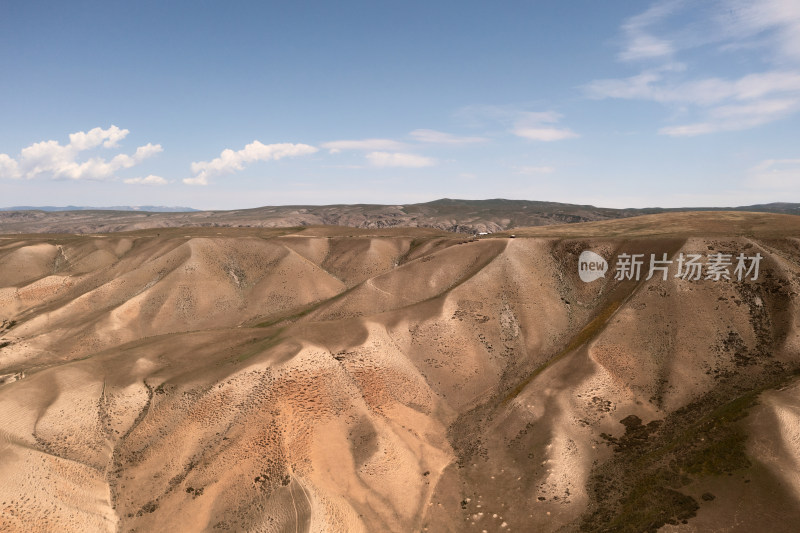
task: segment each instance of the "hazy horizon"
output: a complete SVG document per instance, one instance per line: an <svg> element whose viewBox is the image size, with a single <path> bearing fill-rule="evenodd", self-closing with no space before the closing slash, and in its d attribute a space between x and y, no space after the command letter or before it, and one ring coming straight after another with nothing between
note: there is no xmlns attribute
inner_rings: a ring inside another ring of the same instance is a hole
<svg viewBox="0 0 800 533"><path fill-rule="evenodd" d="M536 202L578 206L583 205L600 209L623 210L671 209L688 210L693 208L702 209L715 209L751 207L755 206L784 205L795 206L800 210L800 203L776 201L756 204L720 206L684 206L665 208L657 205L638 207L597 205L566 203L543 200L496 198L467 199L463 198L436 198L425 202L401 203L396 202L382 203L332 203L328 204L322 203L286 204L267 205L248 207L234 207L227 209L216 210L212 209L199 209L192 206L164 205L116 205L112 206L98 205L20 205L12 206L0 205L0 211L29 210L57 211L102 210L112 210L154 212L165 212L232 211L263 208L312 207L323 207L369 205L390 207L395 206L421 205L450 200L456 202L481 202L504 201Z"/></svg>

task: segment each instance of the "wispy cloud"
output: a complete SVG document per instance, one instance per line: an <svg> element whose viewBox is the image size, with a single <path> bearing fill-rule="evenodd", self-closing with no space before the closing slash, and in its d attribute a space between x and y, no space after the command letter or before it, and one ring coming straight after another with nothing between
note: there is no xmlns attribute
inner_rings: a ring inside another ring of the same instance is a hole
<svg viewBox="0 0 800 533"><path fill-rule="evenodd" d="M261 161L277 160L287 157L293 157L315 153L319 150L311 145L301 144L282 143L266 145L256 140L237 151L226 149L221 152L220 156L210 161L192 162L191 167L193 177L183 179L183 183L191 185L208 185L208 177L231 173L242 170L246 164Z"/></svg>
<svg viewBox="0 0 800 533"><path fill-rule="evenodd" d="M418 129L413 131L409 135L416 141L424 143L457 145L466 144L482 143L489 140L483 137L456 136L452 134L434 130L426 129Z"/></svg>
<svg viewBox="0 0 800 533"><path fill-rule="evenodd" d="M415 168L432 166L436 164L435 159L414 154L406 153L393 153L377 151L367 154L366 158L373 166L380 167L408 167Z"/></svg>
<svg viewBox="0 0 800 533"><path fill-rule="evenodd" d="M729 0L719 3L720 8L715 23L721 27L724 35L738 42L762 47L773 53L772 60L796 62L800 60L800 4L795 0Z"/></svg>
<svg viewBox="0 0 800 533"><path fill-rule="evenodd" d="M655 2L647 11L627 20L621 27L624 43L618 59L628 62L635 60L649 61L650 65L635 75L625 78L594 80L585 87L586 96L597 99L613 98L651 101L674 107L683 115L695 116L686 123L661 128L658 132L671 136L688 136L748 129L788 117L800 110L800 6L796 0L764 0L757 2L738 0L700 4L677 0ZM777 57L782 58L780 67L774 64L759 72L752 72L736 77L703 76L694 78L686 65L675 60L682 50L714 45L717 53L729 53L742 47L759 53L771 63ZM658 35L660 23L678 14L685 16L687 10L694 10L696 26L684 25L670 35Z"/></svg>
<svg viewBox="0 0 800 533"><path fill-rule="evenodd" d="M505 126L510 126L522 114L527 111L519 106L511 105L496 105L472 104L460 108L454 113L454 117L464 126L472 128L483 128L498 123Z"/></svg>
<svg viewBox="0 0 800 533"><path fill-rule="evenodd" d="M712 0L704 2L694 2L687 0L656 0L647 10L626 20L621 27L623 46L617 57L622 61L649 60L667 61L681 51L707 45L715 46L720 51L755 50L761 49L771 62L794 61L800 60L800 7L795 0ZM683 17L679 24L671 24L679 17ZM685 16L691 10L691 17Z"/></svg>
<svg viewBox="0 0 800 533"><path fill-rule="evenodd" d="M532 127L519 127L514 130L514 132L517 136L533 140L547 142L579 137L578 135L572 131L567 129Z"/></svg>
<svg viewBox="0 0 800 533"><path fill-rule="evenodd" d="M343 140L327 142L321 144L322 148L329 150L330 153L337 153L346 150L375 151L376 150L401 150L407 147L405 144L391 139L370 138L359 140Z"/></svg>
<svg viewBox="0 0 800 533"><path fill-rule="evenodd" d="M516 167L515 170L516 174L528 175L549 174L555 172L555 167L549 166L523 166L521 167Z"/></svg>
<svg viewBox="0 0 800 533"><path fill-rule="evenodd" d="M471 105L462 108L456 112L455 117L470 127L481 127L485 128L499 125L509 133L519 137L537 141L554 141L578 137L580 136L569 128L557 126L563 117L560 113L553 111L531 111L520 106L510 105Z"/></svg>
<svg viewBox="0 0 800 533"><path fill-rule="evenodd" d="M738 131L748 129L781 119L797 111L800 107L800 98L788 98L786 99L762 99L749 104L742 104L718 106L710 110L705 121L670 127L660 128L659 133L677 137L687 137L724 131Z"/></svg>
<svg viewBox="0 0 800 533"><path fill-rule="evenodd" d="M164 150L160 145L149 144L138 147L133 155L121 153L116 155L109 160L101 157L92 157L84 161L77 161L80 153L100 147L107 149L118 147L118 143L128 135L129 131L112 125L108 130L97 127L87 132L77 132L69 135L70 142L64 146L54 140L38 142L22 149L18 157L14 158L6 154L0 154L0 178L31 179L40 176L47 176L54 179L91 180L103 180L113 177L118 170L130 168Z"/></svg>
<svg viewBox="0 0 800 533"><path fill-rule="evenodd" d="M122 181L126 184L139 185L165 185L168 183L166 179L162 177L155 175L149 175L145 177L141 177L125 179Z"/></svg>
<svg viewBox="0 0 800 533"><path fill-rule="evenodd" d="M548 142L580 137L579 135L568 128L555 127L555 124L559 122L562 117L559 113L550 111L546 112L526 112L518 119L511 132L515 135L532 140Z"/></svg>
<svg viewBox="0 0 800 533"><path fill-rule="evenodd" d="M662 1L653 5L646 11L627 20L622 27L626 42L624 49L619 53L618 58L624 61L670 57L674 52L673 44L669 41L651 34L651 28L674 12L680 5L682 1Z"/></svg>
<svg viewBox="0 0 800 533"><path fill-rule="evenodd" d="M769 159L762 162L750 169L749 176L746 183L749 187L757 189L786 190L796 191L800 190L800 159Z"/></svg>
<svg viewBox="0 0 800 533"><path fill-rule="evenodd" d="M701 106L709 106L732 100L745 101L774 96L778 94L794 94L800 92L800 72L792 71L771 71L746 75L734 80L718 78L708 78L686 81L669 80L661 71L648 71L625 79L609 79L592 81L586 88L589 97L598 99L613 98L648 100L668 104L691 104Z"/></svg>

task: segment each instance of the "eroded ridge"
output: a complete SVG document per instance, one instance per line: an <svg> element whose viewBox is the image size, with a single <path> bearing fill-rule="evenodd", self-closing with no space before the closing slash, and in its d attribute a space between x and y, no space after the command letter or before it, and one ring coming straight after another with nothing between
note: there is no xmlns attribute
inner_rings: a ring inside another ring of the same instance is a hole
<svg viewBox="0 0 800 533"><path fill-rule="evenodd" d="M468 239L440 234L352 235L331 230L229 233L152 231L98 236L29 236L3 240L0 246L0 527L5 531L255 530L281 531L706 531L723 524L782 531L792 523L800 497L796 459L798 416L798 296L800 245L794 237L777 235L643 235L635 238L601 235ZM666 254L757 251L764 257L759 280L602 279L586 284L577 277L577 256L588 249L610 258L622 253Z"/></svg>

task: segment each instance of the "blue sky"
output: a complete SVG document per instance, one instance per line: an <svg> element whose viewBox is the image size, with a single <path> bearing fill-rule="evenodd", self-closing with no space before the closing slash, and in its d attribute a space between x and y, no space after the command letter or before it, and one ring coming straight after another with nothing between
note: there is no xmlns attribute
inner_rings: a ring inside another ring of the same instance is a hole
<svg viewBox="0 0 800 533"><path fill-rule="evenodd" d="M798 0L657 1L359 2L28 2L7 0L0 21L0 205L178 205L217 210L282 204L409 203L442 198L507 198L586 203L611 207L742 205L800 199L800 8Z"/></svg>

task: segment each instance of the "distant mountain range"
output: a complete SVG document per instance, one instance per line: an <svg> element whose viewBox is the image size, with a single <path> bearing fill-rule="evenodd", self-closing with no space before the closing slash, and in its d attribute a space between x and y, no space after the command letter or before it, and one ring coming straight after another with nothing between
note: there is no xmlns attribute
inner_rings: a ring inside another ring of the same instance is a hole
<svg viewBox="0 0 800 533"><path fill-rule="evenodd" d="M250 209L222 211L202 211L181 207L156 207L152 206L103 208L73 207L6 208L0 210L0 233L97 233L165 227L286 227L320 225L333 225L366 228L407 227L424 227L464 233L501 231L514 228L617 219L649 214L692 211L747 211L799 215L800 203L774 203L722 208L664 208L620 209L551 202L501 199L474 200L441 199L431 202L401 205L349 204L319 206L305 205L261 207Z"/></svg>
<svg viewBox="0 0 800 533"><path fill-rule="evenodd" d="M48 212L59 211L135 211L158 212L188 212L199 211L196 209L187 207L147 206L120 206L102 207L80 206L14 206L10 207L1 207L0 211L44 211Z"/></svg>

